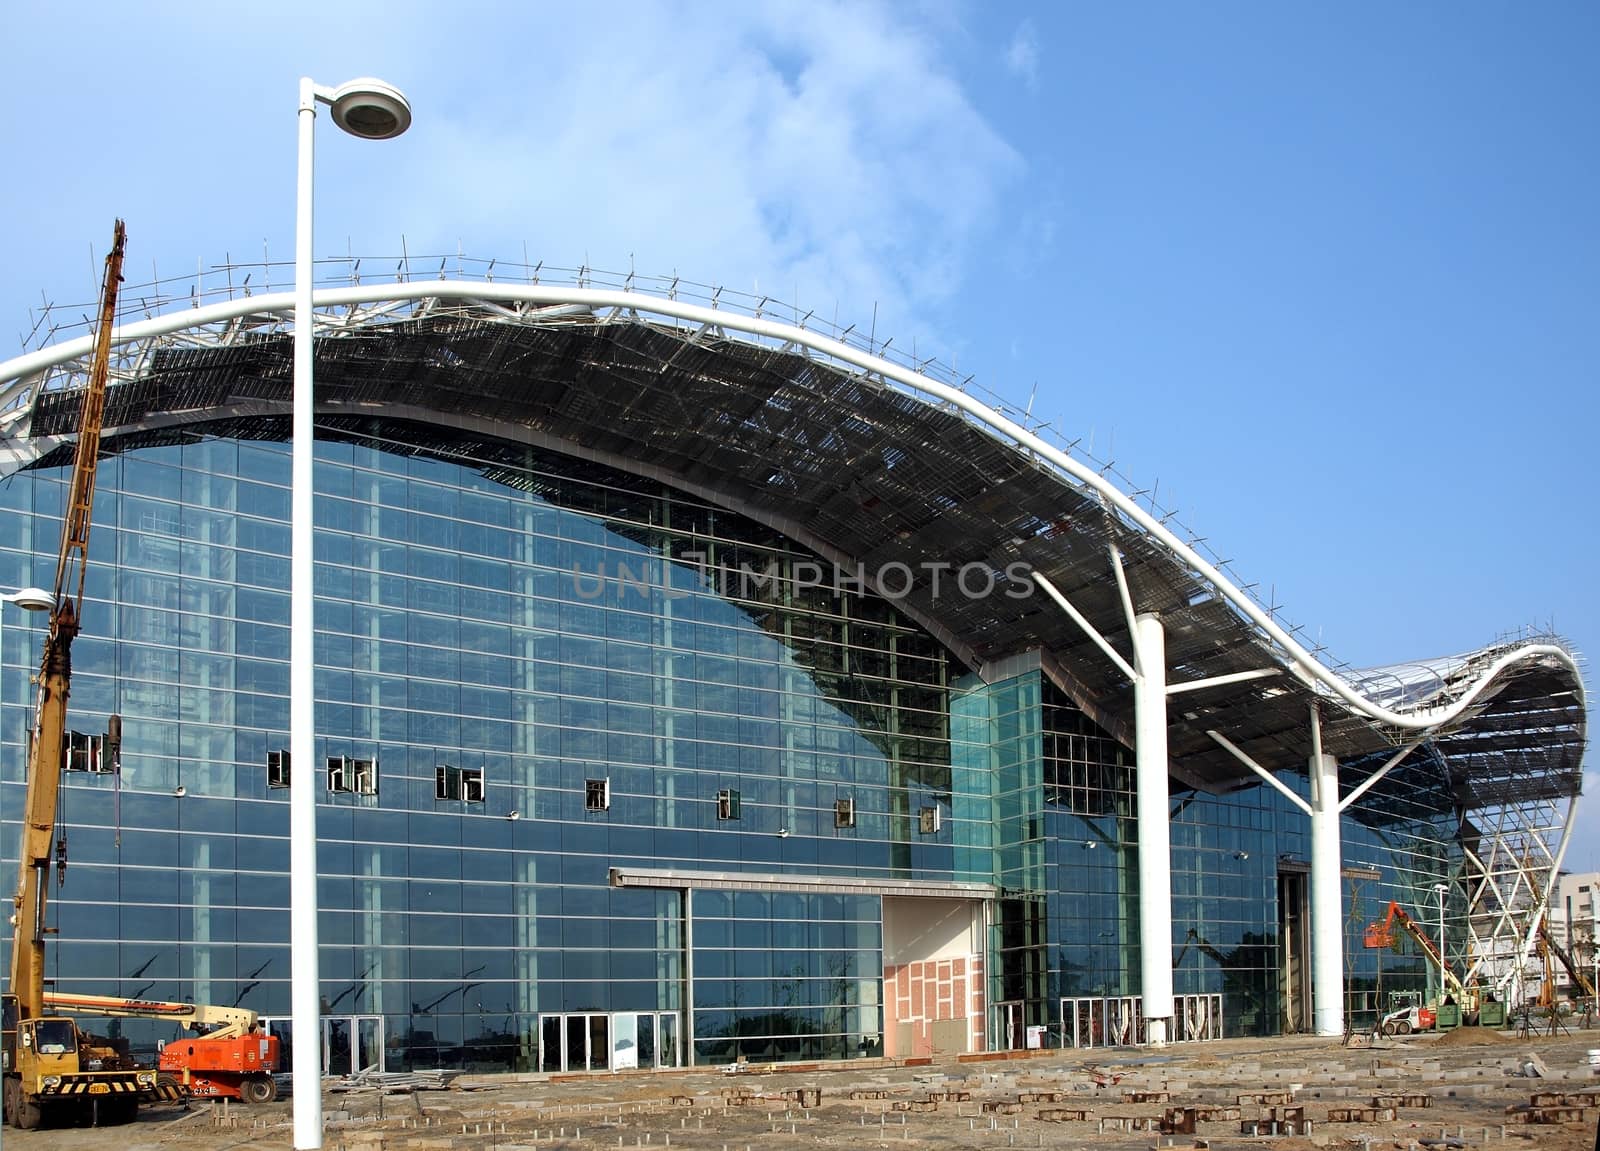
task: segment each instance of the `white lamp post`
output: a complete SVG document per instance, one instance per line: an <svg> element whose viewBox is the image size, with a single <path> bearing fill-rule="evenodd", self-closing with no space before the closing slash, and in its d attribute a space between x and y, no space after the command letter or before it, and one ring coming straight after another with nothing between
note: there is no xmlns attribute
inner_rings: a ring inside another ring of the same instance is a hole
<svg viewBox="0 0 1600 1151"><path fill-rule="evenodd" d="M1445 973L1447 965L1445 949L1445 898L1449 888L1448 884L1441 882L1435 884L1433 889L1437 895L1439 911L1439 928L1438 941L1440 976L1439 1003L1442 1004L1446 996L1446 988Z"/></svg>
<svg viewBox="0 0 1600 1151"><path fill-rule="evenodd" d="M0 593L0 604L15 604L27 610L36 612L49 611L55 606L54 596L48 591L35 587L26 587L14 592ZM0 612L0 641L3 641L4 612ZM0 675L3 675L3 642L0 642Z"/></svg>
<svg viewBox="0 0 1600 1151"><path fill-rule="evenodd" d="M55 601L51 593L45 589L34 587L27 587L14 592L0 594L0 602L15 604L29 611L47 611L54 607Z"/></svg>
<svg viewBox="0 0 1600 1151"><path fill-rule="evenodd" d="M35 587L27 587L14 592L0 594L0 603L15 604L29 611L48 611L55 606L54 596L48 591ZM0 636L3 636L3 613L0 613Z"/></svg>
<svg viewBox="0 0 1600 1151"><path fill-rule="evenodd" d="M411 124L411 109L402 92L381 81L362 77L332 89L320 87L307 77L299 85L292 439L290 719L290 923L293 1049L293 1145L296 1151L312 1151L322 1146L321 1058L315 814L313 480L314 438L313 359L313 132L318 102L330 105L334 122L343 130L362 139L388 139L402 134Z"/></svg>

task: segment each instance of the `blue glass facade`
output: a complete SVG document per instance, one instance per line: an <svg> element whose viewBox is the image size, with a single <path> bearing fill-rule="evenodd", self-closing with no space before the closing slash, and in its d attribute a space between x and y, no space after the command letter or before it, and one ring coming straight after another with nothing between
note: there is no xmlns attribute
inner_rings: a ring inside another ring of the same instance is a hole
<svg viewBox="0 0 1600 1151"><path fill-rule="evenodd" d="M316 473L316 761L287 768L317 773L324 1013L349 1021L348 1056L371 1019L388 1067L459 1065L555 1070L614 1065L624 1032L640 1057L658 1063L831 1058L882 1053L887 1022L883 896L615 887L612 868L994 883L982 997L991 1047L1010 1034L997 1011L1029 1025L1062 1026L1064 1001L1138 996L1137 876L1132 757L1034 669L985 685L921 627L770 528L646 481L568 456L380 422L329 434L318 446ZM92 733L123 717L121 775L69 772L61 807L71 866L51 905L57 928L47 971L65 990L247 1005L272 1018L289 1014L287 791L268 763L288 742L288 445L221 427L177 442L121 442L101 466L83 632L75 644L70 726ZM1220 797L1173 788L1174 948L1180 994L1220 994L1229 1034L1290 1028L1296 862L1308 859L1304 817L1264 786ZM1383 871L1356 894L1376 919L1390 896L1413 906L1454 861L1448 802L1421 767L1372 792L1345 823L1346 858ZM1 482L0 585L52 583L67 468L44 465ZM0 738L7 866L14 860L39 626L14 612L0 631ZM1363 953L1357 924L1351 937L1352 1005L1375 1011L1378 994L1422 983L1420 961ZM129 1022L136 1041L165 1037Z"/></svg>

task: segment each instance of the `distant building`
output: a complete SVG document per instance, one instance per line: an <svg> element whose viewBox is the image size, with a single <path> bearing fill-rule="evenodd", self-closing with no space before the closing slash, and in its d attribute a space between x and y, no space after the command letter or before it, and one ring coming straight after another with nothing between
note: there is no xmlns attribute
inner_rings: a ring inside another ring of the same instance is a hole
<svg viewBox="0 0 1600 1151"><path fill-rule="evenodd" d="M1600 928L1600 872L1567 873L1563 872L1558 877L1552 892L1547 917L1550 935L1563 947L1574 963L1582 967L1592 987L1596 983L1595 964L1597 933ZM1576 996L1582 993L1570 976L1564 965L1558 962L1556 968L1556 986L1562 995Z"/></svg>

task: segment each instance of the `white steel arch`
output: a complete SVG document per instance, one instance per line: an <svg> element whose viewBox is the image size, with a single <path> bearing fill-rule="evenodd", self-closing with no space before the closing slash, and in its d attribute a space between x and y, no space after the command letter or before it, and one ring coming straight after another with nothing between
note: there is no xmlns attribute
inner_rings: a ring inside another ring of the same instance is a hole
<svg viewBox="0 0 1600 1151"><path fill-rule="evenodd" d="M1359 692L1336 670L1320 661L1219 569L1098 472L968 393L890 360L799 326L635 291L486 281L432 280L316 289L312 307L326 309L440 300L491 305L528 305L649 314L778 341L845 363L941 401L1044 460L1105 502L1213 586L1231 606L1277 646L1290 670L1320 694L1337 697L1353 712L1409 732L1435 732L1461 717L1502 674L1520 664L1544 658L1557 660L1571 670L1581 706L1586 706L1581 674L1573 655L1558 644L1526 643L1504 652L1450 703L1406 712L1382 706ZM248 297L168 313L115 328L111 339L116 346L265 313L285 317L294 311L294 292L282 292ZM0 363L0 412L16 407L29 379L89 354L92 338L85 335ZM507 318L524 319L516 312L507 312Z"/></svg>

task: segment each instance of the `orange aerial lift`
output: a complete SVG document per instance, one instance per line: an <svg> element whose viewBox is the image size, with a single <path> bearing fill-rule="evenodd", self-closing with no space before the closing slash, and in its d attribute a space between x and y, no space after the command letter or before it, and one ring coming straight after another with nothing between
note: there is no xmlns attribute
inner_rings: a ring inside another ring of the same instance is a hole
<svg viewBox="0 0 1600 1151"><path fill-rule="evenodd" d="M165 1042L158 1062L163 1082L177 1082L192 1096L237 1098L253 1104L274 1101L278 1093L272 1074L279 1066L279 1038L261 1032L256 1011L249 1009L171 1002L46 992L43 998L46 1009L76 1015L170 1020L196 1031L196 1035Z"/></svg>
<svg viewBox="0 0 1600 1151"><path fill-rule="evenodd" d="M1413 939L1430 964L1440 973L1444 999L1449 999L1461 1007L1463 1018L1475 1018L1478 1010L1477 990L1467 988L1453 972L1424 928L1395 901L1390 901L1384 918L1367 926L1363 934L1363 946L1369 949L1392 948L1395 943L1397 926ZM1380 1022L1380 1027L1385 1034L1404 1034L1414 1030L1427 1030L1434 1026L1438 1003L1405 1008L1386 1014Z"/></svg>

